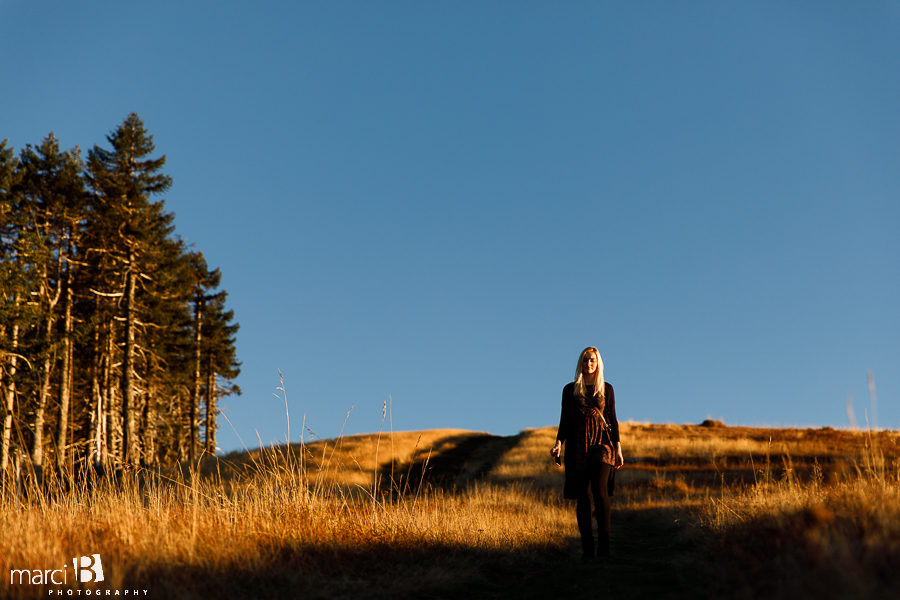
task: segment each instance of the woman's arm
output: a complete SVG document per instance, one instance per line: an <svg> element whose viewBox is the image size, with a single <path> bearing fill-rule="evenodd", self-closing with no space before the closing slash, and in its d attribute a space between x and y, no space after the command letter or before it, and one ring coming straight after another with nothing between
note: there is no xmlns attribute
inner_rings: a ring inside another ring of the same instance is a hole
<svg viewBox="0 0 900 600"><path fill-rule="evenodd" d="M605 416L609 428L610 438L614 445L618 444L620 442L619 431L619 425L617 420L615 404L615 395L613 385L607 382L605 392L606 392L605 405Z"/></svg>
<svg viewBox="0 0 900 600"><path fill-rule="evenodd" d="M567 439L569 422L568 415L568 404L567 400L566 387L564 387L562 393L561 412L557 435L557 442L563 442Z"/></svg>
<svg viewBox="0 0 900 600"><path fill-rule="evenodd" d="M568 411L568 406L566 390L568 386L563 388L561 406L561 413L556 442L550 452L553 457L558 459L560 454L562 443L568 438L569 418Z"/></svg>
<svg viewBox="0 0 900 600"><path fill-rule="evenodd" d="M610 430L610 439L613 443L616 450L615 467L618 468L624 464L624 457L622 452L619 431L619 426L616 413L615 404L615 394L612 384L607 383L608 388L606 390L608 395L606 399L606 405L608 414L607 419Z"/></svg>

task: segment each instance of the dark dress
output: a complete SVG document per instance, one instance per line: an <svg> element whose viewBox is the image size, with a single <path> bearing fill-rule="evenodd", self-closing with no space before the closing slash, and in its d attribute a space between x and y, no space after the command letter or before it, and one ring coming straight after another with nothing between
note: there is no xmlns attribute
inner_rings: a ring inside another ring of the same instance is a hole
<svg viewBox="0 0 900 600"><path fill-rule="evenodd" d="M614 466L617 446L619 442L619 428L616 416L614 389L610 383L605 382L605 402L593 397L583 398L574 395L574 382L570 382L563 388L561 414L557 437L558 440L566 443L564 462L565 466L565 476L564 497L568 499L577 499L578 487L584 482L589 466L603 464ZM593 386L586 386L590 397Z"/></svg>

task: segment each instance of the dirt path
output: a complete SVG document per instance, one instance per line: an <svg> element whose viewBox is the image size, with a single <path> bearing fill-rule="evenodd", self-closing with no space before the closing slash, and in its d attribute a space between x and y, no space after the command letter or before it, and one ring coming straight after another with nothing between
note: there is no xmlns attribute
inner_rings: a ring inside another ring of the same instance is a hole
<svg viewBox="0 0 900 600"><path fill-rule="evenodd" d="M673 511L645 510L618 515L613 530L614 555L600 564L601 580L611 594L604 597L621 598L678 598L698 598L698 578L695 567L691 563L691 544L688 533L677 514Z"/></svg>
<svg viewBox="0 0 900 600"><path fill-rule="evenodd" d="M547 556L543 562L516 565L513 555L508 572L497 572L488 584L465 591L469 600L488 598L559 598L563 599L692 598L705 597L698 570L691 560L689 530L678 513L672 510L647 510L617 511L614 504L611 545L613 556L585 563L580 560L580 541L575 530L569 539L567 551ZM503 455L520 441L521 436L500 437L484 434L471 434L454 440L451 448L431 456L426 465L421 460L414 464L411 473L421 473L424 465L426 483L447 489L460 488L484 476L499 462Z"/></svg>
<svg viewBox="0 0 900 600"><path fill-rule="evenodd" d="M488 586L471 591L470 599L504 598L591 599L616 599L643 598L660 599L701 598L706 596L695 567L690 562L690 542L683 526L676 522L675 514L658 511L638 511L614 516L612 539L613 556L584 563L580 558L580 542L576 535L569 540L569 551L563 555L549 557L545 564L531 565L525 577L520 573L513 579L499 577Z"/></svg>
<svg viewBox="0 0 900 600"><path fill-rule="evenodd" d="M585 563L581 559L581 543L575 530L569 540L567 552L547 557L546 561L537 565L528 565L526 573L512 566L508 573L498 573L487 586L469 590L467 596L473 600L483 598L563 598L567 600L581 598L702 598L699 572L692 558L689 528L684 525L683 516L672 510L645 510L617 511L613 505L612 556ZM431 456L425 469L425 481L444 488L461 487L484 476L500 461L503 455L520 441L521 436L500 437L476 434L456 439L454 448ZM423 464L420 460L411 472L421 472Z"/></svg>
<svg viewBox="0 0 900 600"><path fill-rule="evenodd" d="M394 471L402 475L408 473L413 490L417 486L420 478L428 485L449 490L456 488L463 489L468 484L478 480L488 473L498 462L504 454L519 442L521 435L507 436L499 436L483 433L471 433L445 439L440 443L447 448L436 448L433 453L420 455L413 463L397 466Z"/></svg>

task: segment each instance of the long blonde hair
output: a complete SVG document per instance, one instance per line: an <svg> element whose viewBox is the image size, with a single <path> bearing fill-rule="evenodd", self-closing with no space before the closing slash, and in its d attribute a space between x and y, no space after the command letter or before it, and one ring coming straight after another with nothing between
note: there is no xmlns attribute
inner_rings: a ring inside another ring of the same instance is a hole
<svg viewBox="0 0 900 600"><path fill-rule="evenodd" d="M587 347L581 353L579 357L576 369L574 392L575 396L585 398L587 394L584 386L594 384L594 397L598 398L600 402L605 402L605 382L603 374L604 368L603 362L599 352L596 347ZM594 381L584 381L584 376L582 372L583 362L588 353L592 353L596 355L598 364Z"/></svg>

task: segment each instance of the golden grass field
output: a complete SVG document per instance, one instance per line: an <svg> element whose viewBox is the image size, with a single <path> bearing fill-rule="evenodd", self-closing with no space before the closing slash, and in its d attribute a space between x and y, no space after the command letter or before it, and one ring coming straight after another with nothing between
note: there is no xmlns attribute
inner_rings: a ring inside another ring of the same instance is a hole
<svg viewBox="0 0 900 600"><path fill-rule="evenodd" d="M114 484L82 485L67 493L23 496L6 487L0 497L0 597L20 598L133 596L155 598L451 598L523 598L556 596L576 598L885 598L900 596L900 436L892 432L857 432L829 429L786 429L622 423L621 432L627 464L618 474L613 506L612 558L581 564L573 506L561 498L562 472L548 456L556 428L529 429L509 438L459 430L381 433L205 458L200 467L167 474L135 473ZM74 584L71 566L65 586L10 582L10 570L53 570L79 556L100 553L105 577L101 583Z"/></svg>

